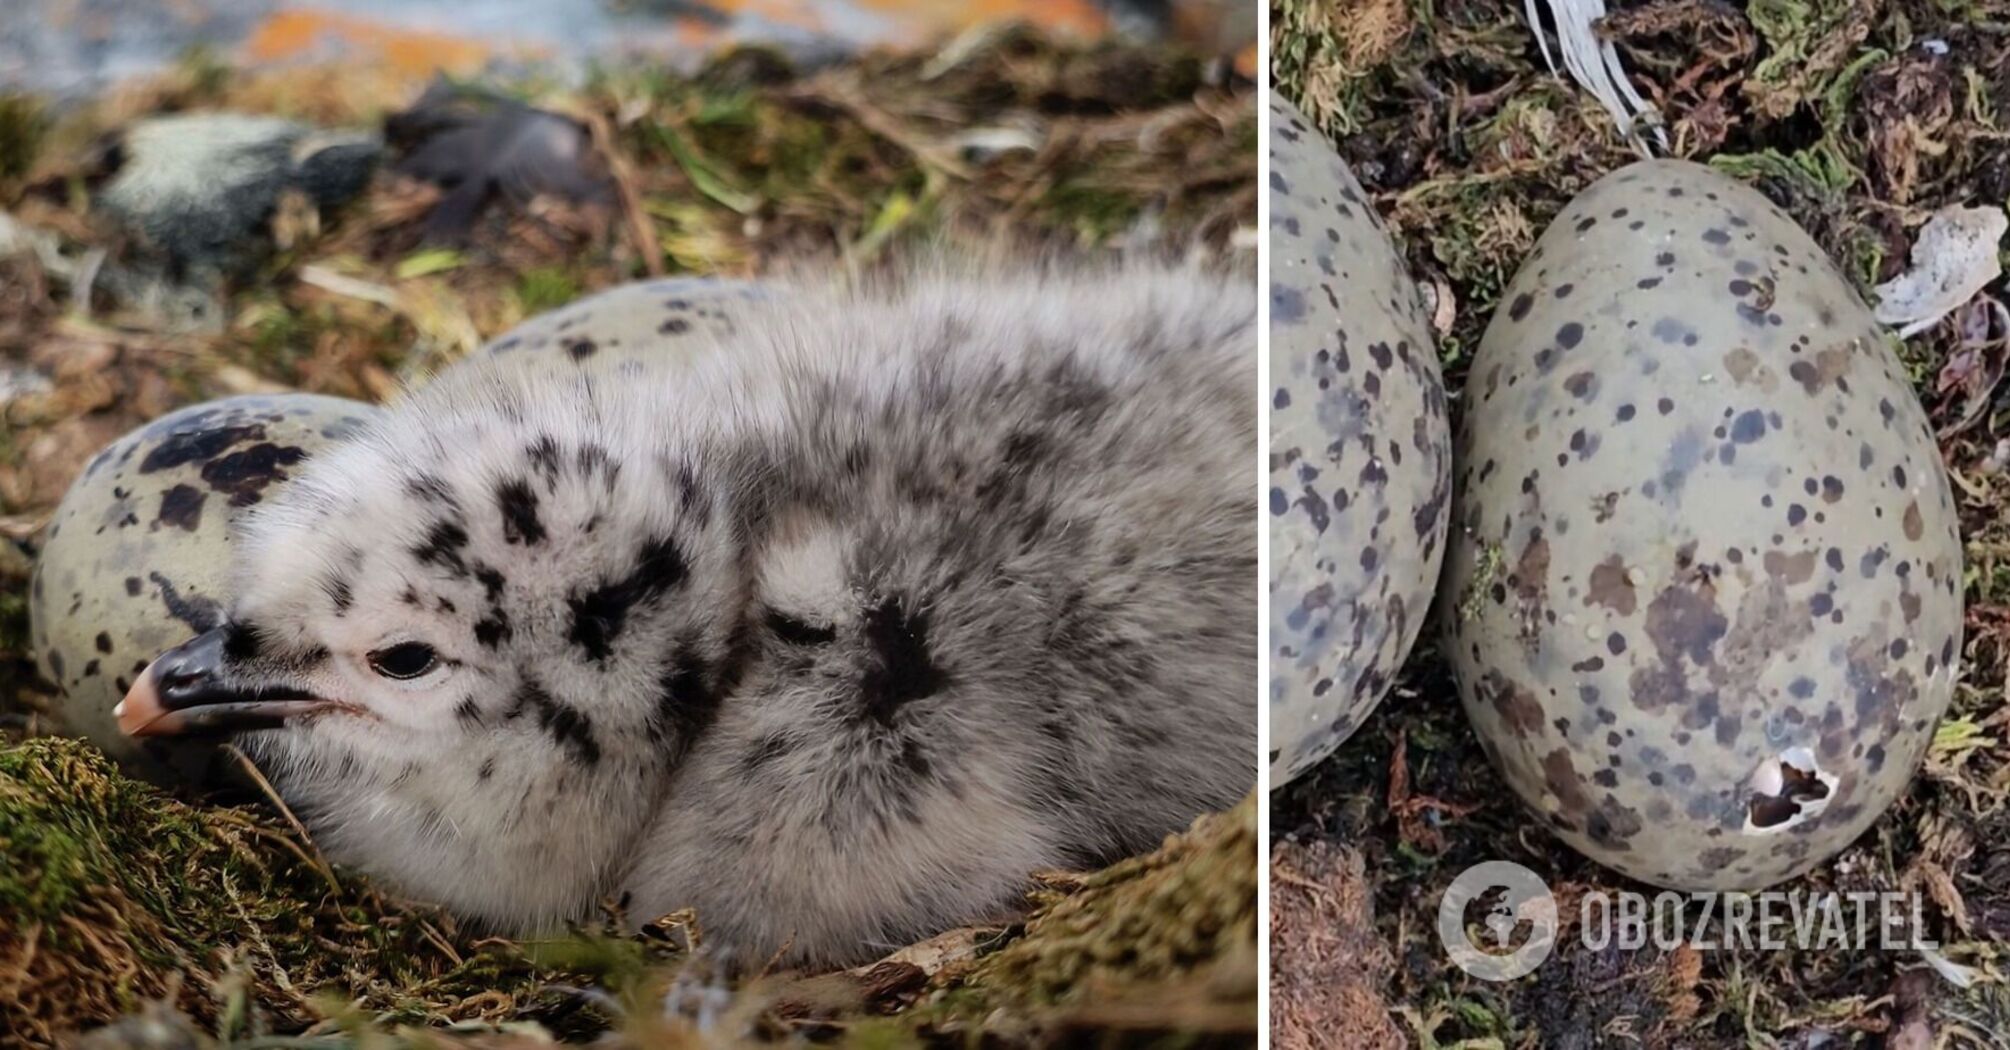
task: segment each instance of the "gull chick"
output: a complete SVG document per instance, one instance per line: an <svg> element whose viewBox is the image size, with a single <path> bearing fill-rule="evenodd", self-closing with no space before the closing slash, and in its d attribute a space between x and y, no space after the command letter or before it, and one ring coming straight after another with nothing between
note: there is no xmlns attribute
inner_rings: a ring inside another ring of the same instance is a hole
<svg viewBox="0 0 2010 1050"><path fill-rule="evenodd" d="M1231 804L1255 785L1257 555L1254 282L1189 268L914 277L871 290L796 288L762 303L693 360L631 353L614 367L586 367L599 324L591 299L542 335L570 353L484 353L450 369L346 444L322 454L247 524L228 622L159 657L120 706L121 725L132 734L228 733L259 762L331 857L493 928L525 933L592 917L606 900L641 918L695 906L708 938L748 957L837 966L1017 907L1035 869L1087 867L1150 848L1202 812ZM662 301L666 333L682 307Z"/></svg>

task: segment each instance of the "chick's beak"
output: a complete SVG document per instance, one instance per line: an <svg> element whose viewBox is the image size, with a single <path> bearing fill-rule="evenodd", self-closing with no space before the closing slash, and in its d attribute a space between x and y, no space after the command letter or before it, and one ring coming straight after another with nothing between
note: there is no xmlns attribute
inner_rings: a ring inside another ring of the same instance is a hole
<svg viewBox="0 0 2010 1050"><path fill-rule="evenodd" d="M338 706L291 686L244 681L224 674L224 628L217 627L163 654L149 665L114 710L120 732L132 737L232 732L276 727L293 718Z"/></svg>

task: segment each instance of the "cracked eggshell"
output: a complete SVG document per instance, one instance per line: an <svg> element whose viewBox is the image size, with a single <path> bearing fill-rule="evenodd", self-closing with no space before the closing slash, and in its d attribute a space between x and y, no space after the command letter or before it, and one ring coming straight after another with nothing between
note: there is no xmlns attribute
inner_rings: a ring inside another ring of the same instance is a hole
<svg viewBox="0 0 2010 1050"><path fill-rule="evenodd" d="M42 676L58 687L57 714L65 731L88 738L121 762L156 781L207 780L208 747L155 739L144 746L120 733L111 713L139 672L158 654L215 624L227 607L232 523L298 473L305 459L347 436L378 410L367 404L314 394L237 396L185 407L120 438L92 459L61 501L45 536L30 589L31 640Z"/></svg>
<svg viewBox="0 0 2010 1050"><path fill-rule="evenodd" d="M1272 93L1270 395L1271 421L1268 527L1271 560L1270 767L1272 788L1283 785L1328 755L1361 724L1390 685L1420 632L1437 579L1449 504L1451 451L1443 387L1433 339L1402 256L1340 156L1293 106Z"/></svg>
<svg viewBox="0 0 2010 1050"><path fill-rule="evenodd" d="M1756 890L1804 872L1847 846L1905 789L1951 696L1960 645L1962 553L1951 496L1931 430L1886 336L1856 293L1803 230L1757 192L1696 164L1657 160L1632 165L1586 188L1556 219L1504 295L1469 371L1443 604L1447 647L1468 715L1501 777L1570 845L1602 864L1647 883L1686 890Z"/></svg>
<svg viewBox="0 0 2010 1050"><path fill-rule="evenodd" d="M763 283L717 278L679 277L620 285L526 320L486 345L481 353L531 357L552 362L555 367L618 370L631 362L688 359L734 333L736 321L779 292Z"/></svg>

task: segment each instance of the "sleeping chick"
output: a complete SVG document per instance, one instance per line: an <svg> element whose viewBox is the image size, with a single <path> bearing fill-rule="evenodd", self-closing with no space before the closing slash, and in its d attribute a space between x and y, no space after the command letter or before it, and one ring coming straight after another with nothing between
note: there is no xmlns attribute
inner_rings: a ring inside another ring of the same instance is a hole
<svg viewBox="0 0 2010 1050"><path fill-rule="evenodd" d="M709 937L753 957L835 966L1015 908L1036 869L1085 867L1149 848L1202 812L1231 804L1255 786L1257 557L1254 282L1196 268L913 276L872 290L794 287L713 333L718 345L689 360L634 354L589 368L602 299L535 335L571 353L485 353L459 364L326 454L251 519L228 622L157 659L119 708L128 733L234 733L333 857L478 921L520 933L588 917L608 898L640 918L695 906ZM633 294L617 328L634 339Z"/></svg>

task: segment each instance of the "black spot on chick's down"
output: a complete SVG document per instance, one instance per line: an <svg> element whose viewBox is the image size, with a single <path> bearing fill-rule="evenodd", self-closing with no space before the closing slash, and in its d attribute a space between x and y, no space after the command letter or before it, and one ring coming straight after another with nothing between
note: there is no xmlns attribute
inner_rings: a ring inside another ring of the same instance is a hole
<svg viewBox="0 0 2010 1050"><path fill-rule="evenodd" d="M928 622L924 614L908 612L898 598L888 597L865 613L864 632L875 660L862 676L860 687L864 715L885 725L902 705L935 694L947 685L950 677L934 663L927 644Z"/></svg>
<svg viewBox="0 0 2010 1050"><path fill-rule="evenodd" d="M542 435L525 449L527 456L540 473L548 482L556 479L559 468L559 449L556 441L551 435Z"/></svg>
<svg viewBox="0 0 2010 1050"><path fill-rule="evenodd" d="M468 544L468 534L458 523L443 520L434 525L422 543L411 548L412 555L422 564L435 564L459 574L467 572L459 551Z"/></svg>
<svg viewBox="0 0 2010 1050"><path fill-rule="evenodd" d="M654 600L683 582L689 572L682 554L672 539L660 538L645 543L632 570L623 578L604 582L599 587L568 599L572 622L568 637L570 642L579 647L593 660L604 662L624 627L630 610L638 604Z"/></svg>
<svg viewBox="0 0 2010 1050"><path fill-rule="evenodd" d="M409 495L424 502L440 504L446 506L457 506L457 502L450 487L444 479L435 474L421 473L407 480L405 488Z"/></svg>
<svg viewBox="0 0 2010 1050"><path fill-rule="evenodd" d="M499 608L490 610L488 615L474 624L473 633L476 641L485 648L493 649L512 636L512 630L506 612Z"/></svg>
<svg viewBox="0 0 2010 1050"><path fill-rule="evenodd" d="M496 490L496 502L502 517L505 542L515 545L535 546L545 540L546 532L539 517L539 500L526 481L519 477L500 484Z"/></svg>
<svg viewBox="0 0 2010 1050"><path fill-rule="evenodd" d="M229 661L239 663L255 659L262 650L262 641L258 630L250 624L233 622L226 629L223 647L224 654Z"/></svg>
<svg viewBox="0 0 2010 1050"><path fill-rule="evenodd" d="M835 631L832 627L815 625L799 620L776 611L769 611L766 617L766 625L783 641L793 645L810 646L828 643L835 639Z"/></svg>
<svg viewBox="0 0 2010 1050"><path fill-rule="evenodd" d="M353 605L353 589L346 578L331 575L321 580L321 588L338 616L347 612Z"/></svg>
<svg viewBox="0 0 2010 1050"><path fill-rule="evenodd" d="M649 726L652 740L671 749L666 757L675 760L715 720L723 696L719 684L710 678L705 660L688 647L675 654L661 676L657 708Z"/></svg>
<svg viewBox="0 0 2010 1050"><path fill-rule="evenodd" d="M540 727L559 745L566 748L580 764L591 767L599 763L601 752L594 735L590 718L575 708L553 697L534 679L526 679L516 694L505 717L513 720L528 714L534 715Z"/></svg>
<svg viewBox="0 0 2010 1050"><path fill-rule="evenodd" d="M649 731L652 740L666 746L663 758L674 762L713 723L725 697L735 689L754 651L755 635L750 623L744 620L729 634L723 656L710 665L700 653L695 639L687 639L673 653L661 676L657 710L651 719Z"/></svg>
<svg viewBox="0 0 2010 1050"><path fill-rule="evenodd" d="M742 754L738 763L741 775L751 775L794 750L796 745L794 739L779 733L772 733L763 737Z"/></svg>

